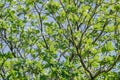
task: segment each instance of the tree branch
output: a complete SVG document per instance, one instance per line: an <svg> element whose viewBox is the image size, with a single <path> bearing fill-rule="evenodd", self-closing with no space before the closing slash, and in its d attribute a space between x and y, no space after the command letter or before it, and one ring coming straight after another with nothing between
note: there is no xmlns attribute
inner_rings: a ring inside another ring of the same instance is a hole
<svg viewBox="0 0 120 80"><path fill-rule="evenodd" d="M107 24L108 24L108 20L106 20L105 25L104 23L103 28L99 35L98 35L92 43L93 44L98 40L104 31Z"/></svg>
<svg viewBox="0 0 120 80"><path fill-rule="evenodd" d="M42 10L41 8L40 12L38 10L35 4L34 3L35 7L36 12L37 11L39 18L40 25L38 26L42 29L39 30L41 30L41 34L43 34L43 22L42 23L41 13L40 13ZM47 49L49 49L48 43L47 42L44 36L45 35L42 35L42 37L46 46ZM42 5L42 7L43 7L43 6Z"/></svg>
<svg viewBox="0 0 120 80"><path fill-rule="evenodd" d="M106 72L106 73L113 69L113 68L116 64L119 59L120 59L120 55L118 55L118 57L116 59L113 63L113 64L110 65L107 70L101 70L101 69L93 76L94 78L98 76L100 74Z"/></svg>

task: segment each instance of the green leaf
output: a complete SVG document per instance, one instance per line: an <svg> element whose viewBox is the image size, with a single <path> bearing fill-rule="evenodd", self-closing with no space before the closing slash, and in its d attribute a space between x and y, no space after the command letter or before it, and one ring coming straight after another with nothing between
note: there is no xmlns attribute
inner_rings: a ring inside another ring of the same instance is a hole
<svg viewBox="0 0 120 80"><path fill-rule="evenodd" d="M107 44L105 46L106 50L110 51L114 50L114 48L111 41L107 42Z"/></svg>

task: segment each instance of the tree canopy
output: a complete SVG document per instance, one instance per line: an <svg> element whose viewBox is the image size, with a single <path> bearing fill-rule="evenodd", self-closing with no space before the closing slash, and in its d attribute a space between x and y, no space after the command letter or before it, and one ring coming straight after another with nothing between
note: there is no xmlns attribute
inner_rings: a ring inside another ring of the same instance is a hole
<svg viewBox="0 0 120 80"><path fill-rule="evenodd" d="M0 0L0 79L3 80L119 80L120 78L120 0Z"/></svg>

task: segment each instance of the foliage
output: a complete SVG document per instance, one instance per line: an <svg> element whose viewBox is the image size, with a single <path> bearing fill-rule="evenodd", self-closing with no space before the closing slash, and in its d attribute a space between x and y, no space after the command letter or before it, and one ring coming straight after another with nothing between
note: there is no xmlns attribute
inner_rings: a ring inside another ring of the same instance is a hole
<svg viewBox="0 0 120 80"><path fill-rule="evenodd" d="M0 0L0 79L5 80L119 80L120 78L120 47L120 1L118 0Z"/></svg>

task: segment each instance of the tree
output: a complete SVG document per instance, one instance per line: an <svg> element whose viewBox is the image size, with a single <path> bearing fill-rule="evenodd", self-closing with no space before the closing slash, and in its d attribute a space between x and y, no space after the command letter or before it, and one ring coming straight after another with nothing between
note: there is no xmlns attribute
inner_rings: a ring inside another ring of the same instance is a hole
<svg viewBox="0 0 120 80"><path fill-rule="evenodd" d="M120 47L120 1L118 0L1 0L0 3L0 79L5 80L27 80L31 79L38 80L100 80L119 80L120 78Z"/></svg>

